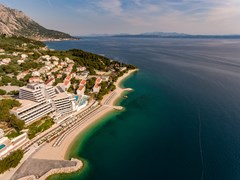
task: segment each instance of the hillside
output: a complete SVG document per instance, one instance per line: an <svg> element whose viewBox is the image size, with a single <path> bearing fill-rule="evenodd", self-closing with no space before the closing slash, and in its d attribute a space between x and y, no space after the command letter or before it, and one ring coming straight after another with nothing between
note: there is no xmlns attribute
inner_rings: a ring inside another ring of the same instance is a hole
<svg viewBox="0 0 240 180"><path fill-rule="evenodd" d="M15 9L12 9L0 4L0 34L22 36L33 39L40 40L64 39L76 39L74 38L68 34L61 32L53 30L46 29L46 28L40 25L22 12Z"/></svg>

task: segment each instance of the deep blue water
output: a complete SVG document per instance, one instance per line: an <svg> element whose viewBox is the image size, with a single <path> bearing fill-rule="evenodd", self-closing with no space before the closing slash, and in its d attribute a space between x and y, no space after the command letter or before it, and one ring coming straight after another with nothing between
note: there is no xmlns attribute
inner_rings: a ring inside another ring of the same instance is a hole
<svg viewBox="0 0 240 180"><path fill-rule="evenodd" d="M82 148L78 148L78 141L72 155L79 156L87 161L87 167L83 173L57 177L63 179L110 180L153 180L157 179L168 180L240 180L240 40L208 39L178 39L124 38L84 38L79 41L51 42L47 43L51 48L60 49L78 48L99 54L124 62L136 65L140 70L123 84L127 87L131 87L136 90L128 94L129 98L122 101L121 105L127 108L125 112L115 113L107 117L107 123L96 129L87 136Z"/></svg>

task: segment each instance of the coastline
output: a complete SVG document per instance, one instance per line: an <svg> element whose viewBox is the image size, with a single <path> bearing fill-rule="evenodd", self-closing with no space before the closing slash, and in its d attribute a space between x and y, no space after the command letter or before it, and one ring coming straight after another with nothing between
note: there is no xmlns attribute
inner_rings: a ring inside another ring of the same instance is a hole
<svg viewBox="0 0 240 180"><path fill-rule="evenodd" d="M90 124L80 132L79 133L79 134L74 137L67 150L64 157L66 161L66 159L70 159L71 157L71 153L72 149L76 143L79 139L85 139L81 136L85 136L89 131L91 129L98 125L100 122L98 121L100 121L115 111L113 108L107 111L103 111L105 112L98 115L100 116L96 117L95 121ZM119 78L115 84L116 86L117 95L111 100L110 105L114 106L115 104L116 106L123 95L128 89L124 89L126 88L122 87L122 83L129 78L130 78L133 73L138 71L138 69L133 70L129 71L129 73L125 74ZM110 94L106 94L108 95L105 95L102 101L104 101L108 98Z"/></svg>
<svg viewBox="0 0 240 180"><path fill-rule="evenodd" d="M59 146L57 146L53 147L54 141L54 140L51 142L44 145L36 152L35 152L31 158L38 159L62 160L68 160L70 155L71 150L74 145L79 138L89 131L88 130L94 126L98 126L97 125L101 120L102 119L119 107L120 106L115 106L119 99L125 91L130 91L131 89L124 88L121 86L123 81L135 72L139 70L137 69L133 69L135 70L130 70L122 76L118 78L117 82L115 83L116 87L114 91L109 94L105 95L102 101L101 102L102 107L101 105L102 110L96 113L92 116L87 119L87 121L82 124L77 128L71 131L70 132L62 142ZM84 167L84 164L77 170L78 171Z"/></svg>

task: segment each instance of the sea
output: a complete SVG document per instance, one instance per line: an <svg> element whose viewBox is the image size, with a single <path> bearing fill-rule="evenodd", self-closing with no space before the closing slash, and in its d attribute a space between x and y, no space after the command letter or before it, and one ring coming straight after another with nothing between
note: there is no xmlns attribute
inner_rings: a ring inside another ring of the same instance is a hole
<svg viewBox="0 0 240 180"><path fill-rule="evenodd" d="M144 38L84 37L77 41L47 42L48 46L53 49L64 50L76 48L108 57L122 62L136 65L140 69L122 83L122 87L129 87L135 90L125 95L129 98L120 98L118 104L125 107L123 112L118 111L110 113L86 131L76 140L70 151L69 158L76 157L84 161L84 168L79 172L68 175L57 175L49 179L66 180L240 180L240 39L196 39Z"/></svg>

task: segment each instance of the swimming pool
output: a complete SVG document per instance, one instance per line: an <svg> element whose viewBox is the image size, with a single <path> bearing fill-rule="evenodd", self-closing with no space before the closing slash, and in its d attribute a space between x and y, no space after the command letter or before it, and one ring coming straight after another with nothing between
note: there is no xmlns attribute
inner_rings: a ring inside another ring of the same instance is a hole
<svg viewBox="0 0 240 180"><path fill-rule="evenodd" d="M77 96L75 96L75 100L78 101L79 97Z"/></svg>
<svg viewBox="0 0 240 180"><path fill-rule="evenodd" d="M0 144L0 150L4 148L6 145L4 144Z"/></svg>
<svg viewBox="0 0 240 180"><path fill-rule="evenodd" d="M88 98L89 97L84 97L80 100L79 104L80 106L85 104L87 102Z"/></svg>

